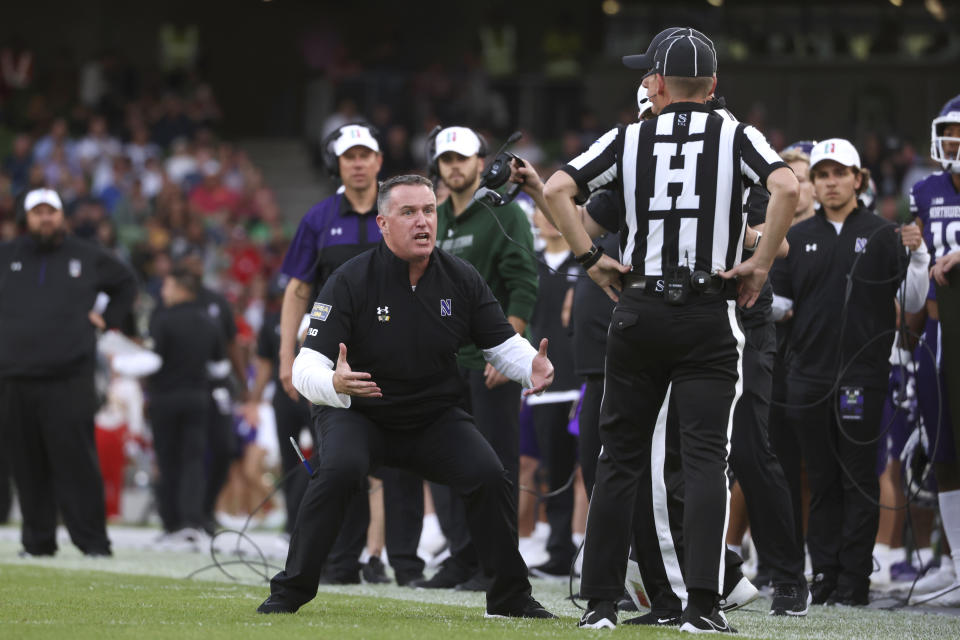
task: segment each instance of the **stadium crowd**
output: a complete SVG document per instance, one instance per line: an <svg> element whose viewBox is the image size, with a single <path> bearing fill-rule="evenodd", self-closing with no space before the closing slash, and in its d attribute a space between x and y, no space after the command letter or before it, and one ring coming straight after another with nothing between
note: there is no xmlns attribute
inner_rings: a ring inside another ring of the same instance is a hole
<svg viewBox="0 0 960 640"><path fill-rule="evenodd" d="M249 516L271 490L263 475L283 476L278 455L287 442L263 431L276 422L257 382L257 360L269 356L257 343L269 314L279 314L286 284L280 269L304 211L280 211L277 195L247 154L219 132L222 113L213 88L195 73L173 74L149 89L133 90L115 70L117 61L107 56L88 69L77 100L53 101L51 87L37 87L5 65L0 92L0 114L6 135L0 139L0 240L11 241L21 235L24 195L42 187L58 192L71 234L101 245L133 269L140 291L124 331L133 341L117 346L102 338L101 410L97 413L97 440L109 518L118 521L133 451L152 451L150 397L133 378L110 367L117 353L153 348L156 313L165 307L165 280L173 277L196 295L205 287L228 301L218 312L230 315L222 339L234 372L226 398L232 466L202 521L189 522L191 533L175 538L183 523L163 516L167 542L203 543L229 516ZM525 403L519 413L519 450L513 463L518 468L520 549L535 575L550 578L577 572L576 547L582 540L587 495L577 457L580 380L574 373L572 353L555 365L569 378L552 399ZM910 587L914 593L930 593L957 581L921 462L922 450L914 442L901 462L901 453L917 419L911 354L898 350L890 390L889 434L879 438L880 505L896 505L895 512L881 506L873 554L872 588ZM381 179L403 173L423 173L441 155L430 150L430 134L437 125L468 124L491 140L506 131L503 120L467 110L450 110L441 72L425 76L421 94L438 94L423 114L395 112L387 102L365 103L344 92L324 122L322 135L309 143L321 157L344 126L362 122L376 127ZM553 351L573 351L576 328L570 331L577 267L569 250L529 196L518 196L540 265L540 295L520 331L529 324L535 339L549 334ZM911 188L939 167L912 143L883 132L869 131L854 140L866 179L860 201L867 210L891 222L909 222ZM528 135L510 149L544 177L585 150L606 130L585 110L553 139L541 142ZM747 559L746 571L757 587L771 587L770 569L752 546L743 495L734 489L728 546ZM809 498L796 445L781 437L784 427L771 418L770 427L775 453L787 457L796 479L791 485L798 531L805 532ZM761 130L792 167L808 171L812 145L786 144L804 133L769 130L762 107L745 114L745 122ZM428 498L427 531L420 550L436 564L445 545ZM447 562L437 572L457 577L420 586L452 588L473 578ZM0 519L9 514L9 471L0 463ZM381 532L369 535L365 557L385 557ZM267 523L278 527L291 519L274 497ZM438 194L455 190L441 166ZM622 110L621 125L634 122L636 113L631 104ZM625 593L620 609L636 608L636 594ZM729 605L741 606L757 595L749 590ZM309 459L314 438L306 434L300 441ZM363 579L380 582L383 573L363 571ZM960 591L943 597L942 603L960 603ZM375 527L383 527L382 515L371 514ZM543 530L555 531L548 544ZM273 393L284 393L278 379Z"/></svg>

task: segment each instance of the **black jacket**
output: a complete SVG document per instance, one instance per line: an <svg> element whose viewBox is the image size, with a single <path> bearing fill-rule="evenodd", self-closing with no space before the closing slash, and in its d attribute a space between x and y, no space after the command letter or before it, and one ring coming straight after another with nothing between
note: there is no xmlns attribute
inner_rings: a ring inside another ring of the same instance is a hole
<svg viewBox="0 0 960 640"><path fill-rule="evenodd" d="M886 387L889 371L888 359L895 325L895 297L904 275L908 259L894 225L864 209L858 207L848 216L839 233L820 211L811 218L792 227L786 235L791 249L786 259L777 261L772 274L774 292L794 301L794 314L789 346L791 354L788 376L803 381L830 385L835 381L841 366L846 369L843 379L844 383L869 387ZM850 286L847 300L848 273Z"/></svg>
<svg viewBox="0 0 960 640"><path fill-rule="evenodd" d="M93 369L95 362L96 332L88 317L100 291L109 294L110 302L102 315L109 329L118 327L132 307L137 291L136 280L131 270L113 255L94 243L68 235L59 246L46 250L40 249L29 235L0 245L0 376L46 377L71 375Z"/></svg>
<svg viewBox="0 0 960 640"><path fill-rule="evenodd" d="M548 355L555 369L555 378L549 391L566 391L580 388L580 383L574 370L572 327L562 325L562 310L568 292L573 290L583 270L570 252L554 273L544 261L544 252L540 251L538 255L537 267L539 280L537 301L530 322L531 334L537 346L544 337L548 339Z"/></svg>
<svg viewBox="0 0 960 640"><path fill-rule="evenodd" d="M162 368L149 378L149 389L155 393L178 391L196 391L205 394L208 383L207 363L225 359L223 339L220 330L208 316L203 308L191 302L158 309L151 319L150 335L154 342L154 350L163 360Z"/></svg>
<svg viewBox="0 0 960 640"><path fill-rule="evenodd" d="M456 355L460 347L471 343L484 350L499 345L516 334L486 282L472 265L439 249L434 249L428 266L414 291L409 284L409 263L397 258L382 241L379 246L348 261L333 273L321 290L311 312L311 321L303 347L319 352L335 363L341 341L347 346L347 361L354 371L369 372L382 391L383 398L351 398L351 407L382 425L397 428L416 428L430 423L451 407L461 405L466 390L457 368Z"/></svg>

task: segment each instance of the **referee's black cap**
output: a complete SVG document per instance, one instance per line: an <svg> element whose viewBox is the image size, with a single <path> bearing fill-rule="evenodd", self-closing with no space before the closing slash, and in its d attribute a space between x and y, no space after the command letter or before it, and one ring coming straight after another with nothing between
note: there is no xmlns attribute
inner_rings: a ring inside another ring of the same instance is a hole
<svg viewBox="0 0 960 640"><path fill-rule="evenodd" d="M680 35L688 35L708 42L713 53L714 63L714 73L716 69L716 56L713 44L708 37L698 30L687 27L670 27L658 33L651 41L646 52L642 54L623 56L622 61L625 66L630 68L648 70L644 77L658 72L655 67L655 54L660 45L669 37Z"/></svg>
<svg viewBox="0 0 960 640"><path fill-rule="evenodd" d="M703 34L692 29L687 29L667 36L661 41L654 55L654 67L652 71L664 76L683 77L711 77L717 72L717 65L715 49L711 40Z"/></svg>

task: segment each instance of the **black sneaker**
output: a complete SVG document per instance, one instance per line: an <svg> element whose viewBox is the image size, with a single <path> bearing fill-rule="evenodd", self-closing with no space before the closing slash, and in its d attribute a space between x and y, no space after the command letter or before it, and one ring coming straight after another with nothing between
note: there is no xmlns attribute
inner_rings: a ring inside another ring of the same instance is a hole
<svg viewBox="0 0 960 640"><path fill-rule="evenodd" d="M778 616L788 615L795 616L805 616L808 611L811 598L811 593L805 580L801 579L800 583L779 583L775 584L771 607L768 614Z"/></svg>
<svg viewBox="0 0 960 640"><path fill-rule="evenodd" d="M635 602L627 595L622 598L617 602L616 606L617 612L636 612L639 610Z"/></svg>
<svg viewBox="0 0 960 640"><path fill-rule="evenodd" d="M833 592L826 602L827 605L839 605L855 607L867 606L869 603L869 595L868 591L846 591L839 588Z"/></svg>
<svg viewBox="0 0 960 640"><path fill-rule="evenodd" d="M453 587L457 591L463 591L486 592L492 584L494 578L485 576L482 571L478 571L467 580Z"/></svg>
<svg viewBox="0 0 960 640"><path fill-rule="evenodd" d="M687 608L683 612L681 616L680 631L694 633L737 633L736 629L730 626L723 612L719 607L715 607L709 615L702 615L700 611L688 604Z"/></svg>
<svg viewBox="0 0 960 640"><path fill-rule="evenodd" d="M811 604L818 605L826 604L835 591L837 586L837 579L835 575L827 573L817 573L809 587L811 595Z"/></svg>
<svg viewBox="0 0 960 640"><path fill-rule="evenodd" d="M416 583L425 579L425 578L422 572L416 572L412 573L408 572L399 572L395 571L395 578L398 586L414 587Z"/></svg>
<svg viewBox="0 0 960 640"><path fill-rule="evenodd" d="M626 620L621 624L636 625L663 626L679 626L681 623L681 612L655 612L651 611L641 616Z"/></svg>
<svg viewBox="0 0 960 640"><path fill-rule="evenodd" d="M464 583L472 577L472 572L466 569L460 564L452 559L448 559L442 564L440 569L429 579L424 579L413 582L411 586L427 589L453 589L459 584Z"/></svg>
<svg viewBox="0 0 960 640"><path fill-rule="evenodd" d="M571 569L571 562L556 561L552 559L541 565L530 568L530 574L536 577L550 579L565 579L569 578Z"/></svg>
<svg viewBox="0 0 960 640"><path fill-rule="evenodd" d="M526 600L517 605L493 610L488 609L484 616L488 618L503 618L507 617L514 618L547 619L557 618L556 616L547 610L536 600L529 595Z"/></svg>
<svg viewBox="0 0 960 640"><path fill-rule="evenodd" d="M272 593L257 609L257 612L261 614L275 614L284 613L291 614L296 612L300 607L284 601Z"/></svg>
<svg viewBox="0 0 960 640"><path fill-rule="evenodd" d="M613 602L608 600L591 600L586 611L581 618L578 624L578 628L601 629L615 629L617 622L616 608Z"/></svg>
<svg viewBox="0 0 960 640"><path fill-rule="evenodd" d="M342 585L361 584L361 573L359 569L355 572L339 573L332 570L325 566L321 573L319 584L324 585Z"/></svg>
<svg viewBox="0 0 960 640"><path fill-rule="evenodd" d="M361 566L361 575L365 583L372 584L386 584L391 582L390 578L386 575L385 566L379 557L371 556L366 564Z"/></svg>

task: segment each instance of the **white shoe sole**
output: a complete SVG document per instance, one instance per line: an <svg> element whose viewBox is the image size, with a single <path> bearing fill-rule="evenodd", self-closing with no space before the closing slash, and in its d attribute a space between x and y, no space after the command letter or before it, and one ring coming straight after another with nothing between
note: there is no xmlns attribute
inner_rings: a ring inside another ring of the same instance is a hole
<svg viewBox="0 0 960 640"><path fill-rule="evenodd" d="M579 623L578 627L582 629L590 629L595 630L610 629L612 630L616 628L616 626L613 622L608 619L604 618L597 622L592 624Z"/></svg>

